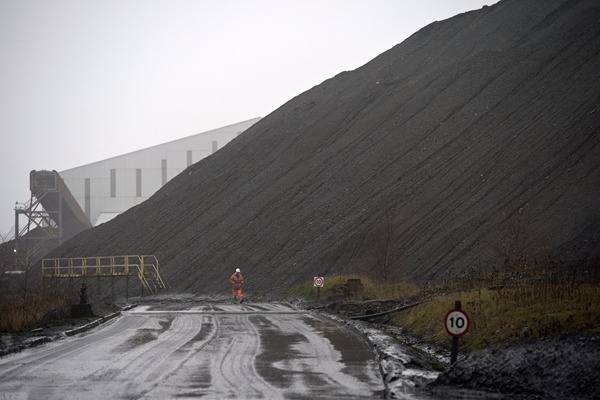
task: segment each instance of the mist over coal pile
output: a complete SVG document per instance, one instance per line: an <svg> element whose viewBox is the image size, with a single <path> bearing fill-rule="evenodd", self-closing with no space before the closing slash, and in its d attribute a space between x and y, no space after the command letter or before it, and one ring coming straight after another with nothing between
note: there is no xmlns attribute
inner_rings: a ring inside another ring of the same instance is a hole
<svg viewBox="0 0 600 400"><path fill-rule="evenodd" d="M145 202L109 222L79 234L53 252L54 257L130 254L154 254L159 258L166 281L177 290L193 292L225 291L232 269L240 266L248 281L248 290L275 293L298 281L338 272L374 270L384 255L388 257L390 277L423 281L448 277L472 267L485 268L502 264L510 250L532 257L559 256L571 261L599 257L600 213L598 202L600 191L600 7L595 0L505 0L495 5L432 24L355 71L343 72L287 102L215 154L189 167ZM506 231L519 226L519 237Z"/></svg>

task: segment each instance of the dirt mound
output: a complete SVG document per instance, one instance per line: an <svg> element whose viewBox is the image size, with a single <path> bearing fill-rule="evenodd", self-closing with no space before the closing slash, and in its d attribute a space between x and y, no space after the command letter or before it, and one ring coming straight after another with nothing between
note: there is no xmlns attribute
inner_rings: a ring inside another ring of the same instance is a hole
<svg viewBox="0 0 600 400"><path fill-rule="evenodd" d="M52 257L134 254L154 254L160 260L164 278L175 291L200 293L228 291L227 277L239 266L247 280L247 293L282 293L293 284L318 276L347 271L371 272L382 264L390 277L417 280L444 279L473 266L503 265L506 258L569 256L568 262L600 255L600 212L596 202L600 195L600 79L600 8L596 0L504 0L496 5L431 24L357 70L342 73L289 101L215 154L189 167L145 202L110 221L73 238L51 253Z"/></svg>
<svg viewBox="0 0 600 400"><path fill-rule="evenodd" d="M520 341L507 344L491 349L474 352L455 364L439 376L434 386L450 385L470 389L486 389L494 392L517 396L524 399L600 399L600 383L598 379L600 368L600 336L594 336L578 334L562 334L539 341Z"/></svg>

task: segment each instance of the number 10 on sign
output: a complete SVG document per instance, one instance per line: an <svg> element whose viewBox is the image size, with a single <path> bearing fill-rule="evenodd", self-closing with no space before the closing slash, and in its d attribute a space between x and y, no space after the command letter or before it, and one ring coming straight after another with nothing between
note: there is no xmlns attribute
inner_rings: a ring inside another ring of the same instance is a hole
<svg viewBox="0 0 600 400"><path fill-rule="evenodd" d="M455 337L459 337L465 334L469 330L470 326L470 319L468 315L464 310L458 309L453 309L448 312L445 319L445 326L448 334Z"/></svg>

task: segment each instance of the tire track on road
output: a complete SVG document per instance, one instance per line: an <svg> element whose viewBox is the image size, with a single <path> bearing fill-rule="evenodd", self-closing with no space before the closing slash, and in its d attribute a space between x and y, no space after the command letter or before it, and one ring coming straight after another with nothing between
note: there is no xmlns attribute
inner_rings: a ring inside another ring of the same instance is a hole
<svg viewBox="0 0 600 400"><path fill-rule="evenodd" d="M202 328L201 317L197 315L174 318L169 329L163 333L154 341L135 349L118 362L112 363L107 366L107 371L98 376L94 374L93 379L99 379L104 382L109 381L114 382L107 396L109 398L140 398L164 382L166 378L175 372L184 360L185 356L175 354L177 350L184 346L198 334Z"/></svg>
<svg viewBox="0 0 600 400"><path fill-rule="evenodd" d="M255 367L255 362L261 351L260 335L258 330L250 320L248 316L235 318L235 324L237 324L239 329L231 331L235 333L230 340L230 345L225 355L219 365L219 371L223 379L234 391L234 397L239 398L277 398L281 397L281 391L271 385L260 376Z"/></svg>

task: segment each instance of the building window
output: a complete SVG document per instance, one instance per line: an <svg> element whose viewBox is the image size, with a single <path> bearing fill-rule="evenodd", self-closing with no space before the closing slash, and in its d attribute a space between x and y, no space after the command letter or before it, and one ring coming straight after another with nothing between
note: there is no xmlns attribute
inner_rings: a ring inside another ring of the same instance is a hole
<svg viewBox="0 0 600 400"><path fill-rule="evenodd" d="M167 161L166 159L162 159L161 162L161 169L162 185L164 186L167 182Z"/></svg>
<svg viewBox="0 0 600 400"><path fill-rule="evenodd" d="M136 197L142 197L142 170L140 169L136 169Z"/></svg>
<svg viewBox="0 0 600 400"><path fill-rule="evenodd" d="M116 169L111 169L110 172L110 196L112 197L116 197Z"/></svg>

